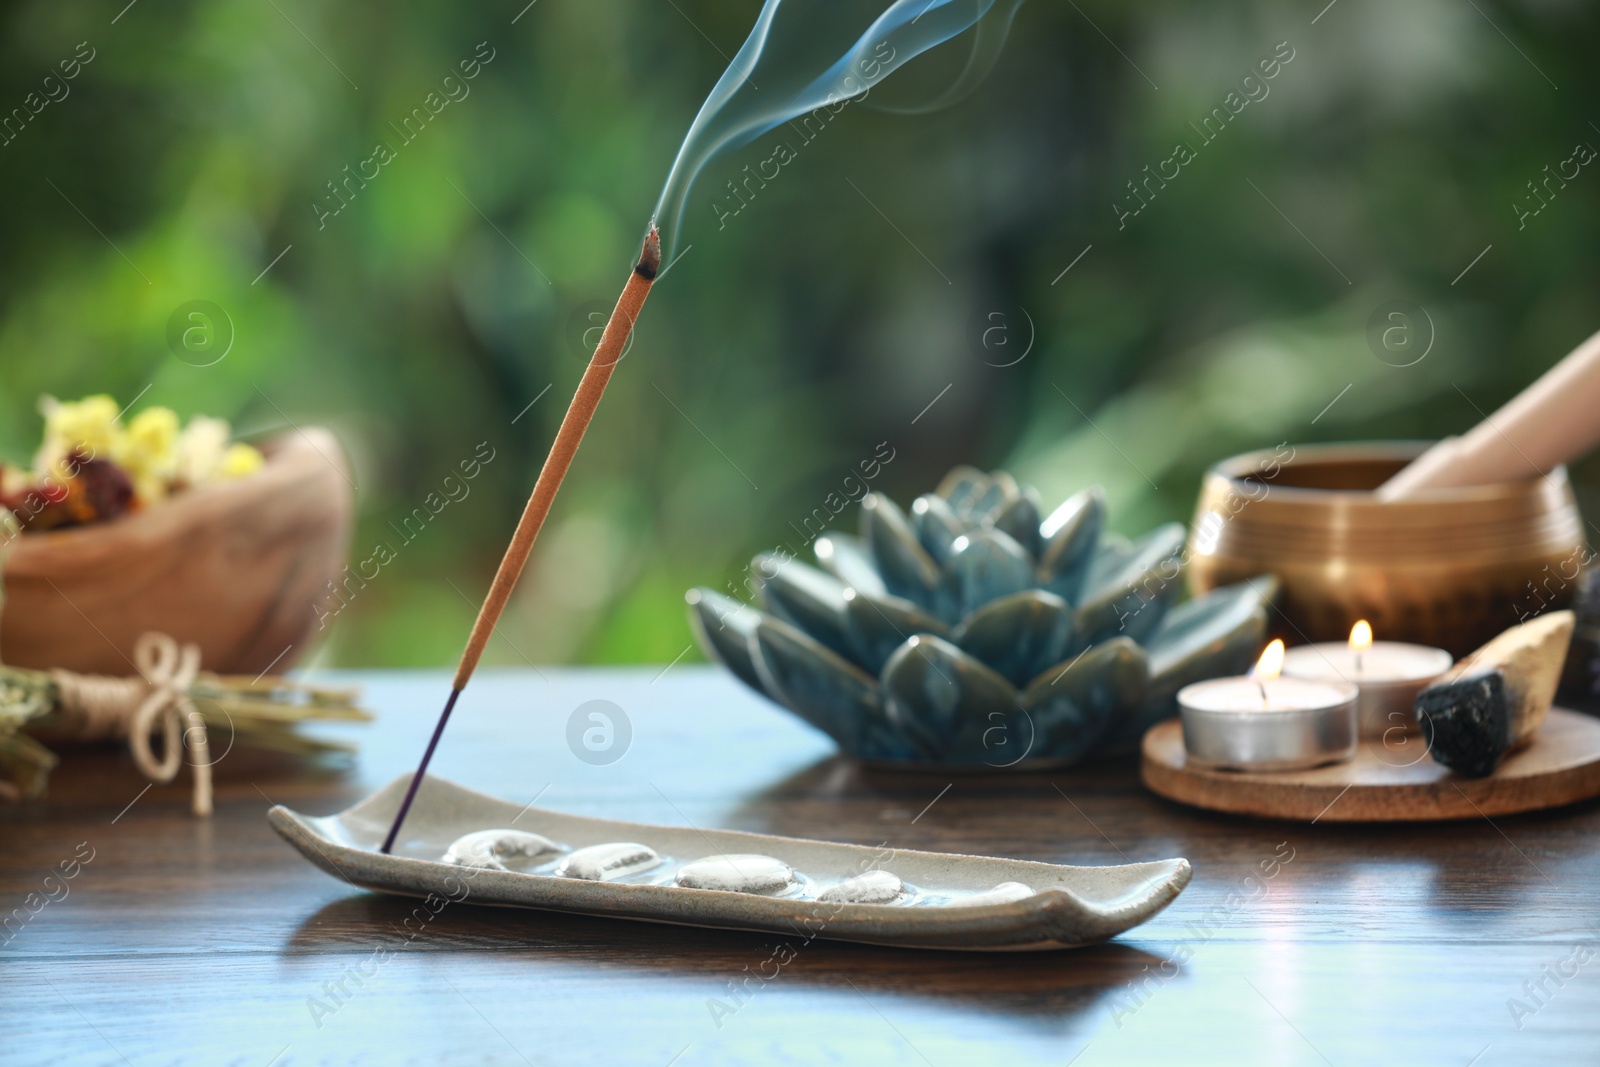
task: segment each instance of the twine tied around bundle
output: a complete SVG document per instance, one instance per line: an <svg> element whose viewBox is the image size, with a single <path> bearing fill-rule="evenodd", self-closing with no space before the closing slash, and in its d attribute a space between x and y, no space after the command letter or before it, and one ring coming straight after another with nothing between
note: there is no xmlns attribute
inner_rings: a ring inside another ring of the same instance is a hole
<svg viewBox="0 0 1600 1067"><path fill-rule="evenodd" d="M134 662L139 675L122 677L82 674L60 669L49 672L59 691L59 730L78 740L126 739L136 766L149 780L165 784L177 778L185 746L192 750L194 778L192 809L197 816L212 814L212 790L209 745L203 719L187 692L199 673L200 649L193 643L180 644L169 635L154 631L141 634L134 647ZM156 760L150 741L159 727L162 735L162 759Z"/></svg>

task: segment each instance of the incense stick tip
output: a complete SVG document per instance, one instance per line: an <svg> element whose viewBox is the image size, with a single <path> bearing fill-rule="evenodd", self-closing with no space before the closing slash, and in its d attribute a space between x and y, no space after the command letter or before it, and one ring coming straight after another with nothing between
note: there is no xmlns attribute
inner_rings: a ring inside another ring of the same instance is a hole
<svg viewBox="0 0 1600 1067"><path fill-rule="evenodd" d="M660 235L656 225L652 220L639 259L635 267L635 272L645 279L653 281L660 269L661 257Z"/></svg>

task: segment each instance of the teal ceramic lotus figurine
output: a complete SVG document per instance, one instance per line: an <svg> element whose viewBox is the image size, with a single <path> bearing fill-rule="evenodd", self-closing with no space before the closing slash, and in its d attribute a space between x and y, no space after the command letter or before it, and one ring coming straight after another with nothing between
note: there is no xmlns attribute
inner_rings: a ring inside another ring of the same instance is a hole
<svg viewBox="0 0 1600 1067"><path fill-rule="evenodd" d="M691 620L703 649L747 684L831 736L846 753L868 761L975 768L1070 763L1133 745L1152 723L1176 713L1176 690L1196 680L1245 672L1264 640L1267 606L1277 587L1270 576L1216 590L1176 606L1186 533L1178 523L1161 527L1135 542L1104 530L1106 503L1098 487L1074 495L1043 520L1037 494L1002 471L986 474L963 466L948 474L935 493L917 498L909 516L881 493L863 497L859 538L828 531L813 542L820 570L783 553L758 555L750 568L762 611L704 587L688 593Z"/></svg>

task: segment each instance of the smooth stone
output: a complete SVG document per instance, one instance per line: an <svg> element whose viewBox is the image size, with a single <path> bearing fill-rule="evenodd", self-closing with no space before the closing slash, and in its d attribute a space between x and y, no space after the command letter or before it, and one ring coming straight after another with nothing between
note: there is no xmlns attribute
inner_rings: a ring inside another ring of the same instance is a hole
<svg viewBox="0 0 1600 1067"><path fill-rule="evenodd" d="M954 543L951 556L945 565L945 588L949 602L946 609L953 613L953 621L963 619L989 602L1031 588L1034 582L1034 566L1031 558L1008 534L985 527L965 535Z"/></svg>
<svg viewBox="0 0 1600 1067"><path fill-rule="evenodd" d="M1079 635L1091 644L1116 636L1127 636L1142 643L1156 630L1181 589L1182 564L1180 559L1186 535L1181 524L1173 523L1159 527L1134 543L1128 556L1107 573L1091 583L1076 612L1075 622Z"/></svg>
<svg viewBox="0 0 1600 1067"><path fill-rule="evenodd" d="M514 829L490 829L467 834L452 842L441 861L448 864L504 871L510 870L505 861L510 860L531 861L545 855L564 851L563 847L538 834Z"/></svg>
<svg viewBox="0 0 1600 1067"><path fill-rule="evenodd" d="M720 663L747 685L771 699L778 699L765 689L751 657L749 641L763 614L755 608L705 587L691 589L686 595L692 628L702 650L711 658Z"/></svg>
<svg viewBox="0 0 1600 1067"><path fill-rule="evenodd" d="M1040 534L1044 542L1039 552L1039 578L1044 587L1071 603L1078 601L1103 530L1107 508L1104 491L1098 487L1092 487L1072 496L1058 507L1041 523Z"/></svg>
<svg viewBox="0 0 1600 1067"><path fill-rule="evenodd" d="M877 679L795 628L774 618L763 618L752 636L752 656L765 689L787 708L834 739L846 752L876 758L902 758L911 751L888 721L879 693Z"/></svg>
<svg viewBox="0 0 1600 1067"><path fill-rule="evenodd" d="M1279 587L1276 578L1267 575L1208 592L1174 607L1146 643L1150 673L1140 705L1132 715L1118 721L1099 749L1107 754L1132 749L1153 724L1179 713L1175 694L1183 687L1197 681L1245 674L1254 663L1266 638L1268 608Z"/></svg>
<svg viewBox="0 0 1600 1067"><path fill-rule="evenodd" d="M1414 704L1428 750L1435 761L1471 778L1490 775L1506 753L1526 743L1544 722L1557 690L1563 663L1568 653L1575 624L1574 612L1559 609L1509 628L1466 657L1419 693Z"/></svg>
<svg viewBox="0 0 1600 1067"><path fill-rule="evenodd" d="M916 499L912 504L911 524L919 542L936 564L942 566L948 560L953 543L968 531L968 525L962 521L944 498L934 494L927 494Z"/></svg>
<svg viewBox="0 0 1600 1067"><path fill-rule="evenodd" d="M920 635L909 640L887 662L881 676L889 721L917 743L930 758L972 764L988 762L1002 766L1012 761L1014 748L1032 735L1017 701L1017 691L1004 677L942 638Z"/></svg>
<svg viewBox="0 0 1600 1067"><path fill-rule="evenodd" d="M590 846L574 851L567 859L560 872L563 876L590 881L607 881L643 872L660 864L662 859L654 850L642 844L631 842L618 842Z"/></svg>
<svg viewBox="0 0 1600 1067"><path fill-rule="evenodd" d="M899 877L887 871L873 870L838 883L819 894L818 901L830 903L885 904L897 901L904 891L904 883Z"/></svg>
<svg viewBox="0 0 1600 1067"><path fill-rule="evenodd" d="M834 576L790 557L761 553L751 562L752 572L759 576L759 596L770 614L795 626L833 651L847 657L853 652L846 626L844 593L847 587Z"/></svg>
<svg viewBox="0 0 1600 1067"><path fill-rule="evenodd" d="M930 610L935 606L940 588L941 570L918 541L904 514L892 500L878 493L869 493L861 503L861 533L888 593L908 599Z"/></svg>
<svg viewBox="0 0 1600 1067"><path fill-rule="evenodd" d="M952 640L961 649L994 669L1018 686L1026 684L1047 666L1061 662L1066 655L1074 633L1072 611L1067 602L1055 594L1035 589L1000 598L978 609L955 630Z"/></svg>
<svg viewBox="0 0 1600 1067"><path fill-rule="evenodd" d="M1040 506L1037 492L1030 487L1020 491L1019 495L1006 503L995 513L990 522L993 527L1010 536L1033 560L1038 558L1042 548Z"/></svg>
<svg viewBox="0 0 1600 1067"><path fill-rule="evenodd" d="M795 874L788 865L772 857L755 854L718 854L685 864L677 873L676 883L686 888L745 893L769 893L787 888L795 883Z"/></svg>
<svg viewBox="0 0 1600 1067"><path fill-rule="evenodd" d="M890 656L908 639L919 634L949 637L949 627L941 620L924 611L911 601L885 594L874 596L852 589L845 592L846 624L853 648L852 659L874 675L879 674Z"/></svg>
<svg viewBox="0 0 1600 1067"><path fill-rule="evenodd" d="M1140 703L1148 677L1149 664L1147 653L1128 637L1118 637L1092 648L1064 664L1058 664L1041 673L1020 696L1021 707L1027 712L1037 736L1032 757L1061 761L1078 761L1094 751L1121 718L1131 715Z"/></svg>
<svg viewBox="0 0 1600 1067"><path fill-rule="evenodd" d="M867 548L858 537L830 531L818 536L812 549L820 565L847 586L871 595L885 595L887 591Z"/></svg>
<svg viewBox="0 0 1600 1067"><path fill-rule="evenodd" d="M998 884L991 889L950 900L946 906L979 906L1007 904L1022 900L1035 895L1035 890L1019 882L1009 881Z"/></svg>
<svg viewBox="0 0 1600 1067"><path fill-rule="evenodd" d="M946 500L953 508L962 508L980 485L986 482L986 475L980 470L969 465L958 465L946 473L935 489L935 493Z"/></svg>

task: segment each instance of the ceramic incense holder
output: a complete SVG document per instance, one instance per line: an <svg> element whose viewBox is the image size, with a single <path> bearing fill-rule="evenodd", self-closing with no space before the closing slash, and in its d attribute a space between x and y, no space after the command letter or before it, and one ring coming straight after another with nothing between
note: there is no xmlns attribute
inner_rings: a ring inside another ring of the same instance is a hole
<svg viewBox="0 0 1600 1067"><path fill-rule="evenodd" d="M1133 747L1151 724L1177 713L1176 692L1187 683L1245 670L1260 649L1275 583L1269 576L1237 583L1180 604L1184 530L1170 523L1134 541L1104 530L1106 507L1099 489L1084 490L1044 517L1037 495L1005 473L958 468L905 512L879 493L863 498L860 537L827 531L813 545L820 570L785 554L762 554L748 568L760 610L706 588L690 591L691 619L703 649L749 686L831 736L845 753L870 762L948 771L1063 765Z"/></svg>
<svg viewBox="0 0 1600 1067"><path fill-rule="evenodd" d="M429 899L435 912L451 902L542 909L625 919L769 932L801 945L812 937L919 948L979 950L1056 950L1102 941L1137 926L1165 908L1190 881L1191 867L1184 858L1102 867L1084 867L833 843L750 833L654 825L581 817L495 799L436 778L424 778L392 855L377 851L407 789L407 774L344 812L315 818L275 805L267 815L272 826L313 864L357 887Z"/></svg>

